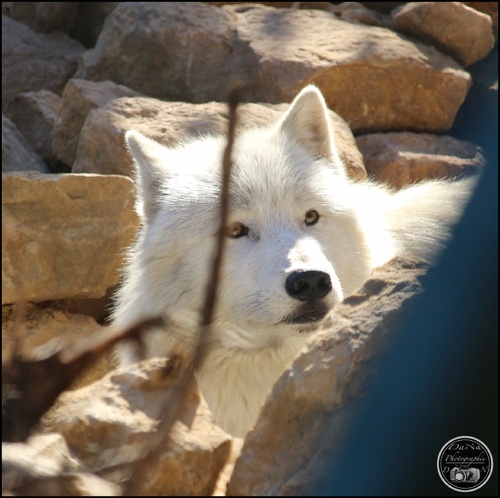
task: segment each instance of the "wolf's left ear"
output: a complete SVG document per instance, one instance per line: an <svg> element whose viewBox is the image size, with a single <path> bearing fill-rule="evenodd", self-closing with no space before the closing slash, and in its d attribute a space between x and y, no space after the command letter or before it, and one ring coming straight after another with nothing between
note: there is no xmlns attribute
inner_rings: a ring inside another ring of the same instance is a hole
<svg viewBox="0 0 500 498"><path fill-rule="evenodd" d="M344 170L334 143L332 127L325 101L319 89L313 85L309 85L302 90L292 102L287 112L280 122L279 127L290 134L298 143L316 159L323 158L329 159L340 174L344 174Z"/></svg>
<svg viewBox="0 0 500 498"><path fill-rule="evenodd" d="M128 149L134 161L135 171L135 181L139 191L139 201L137 205L137 209L140 215L144 217L146 221L150 221L156 213L158 209L158 202L161 192L161 188L168 176L168 172L165 166L165 161L168 156L169 150L162 145L144 136L140 133L134 130L128 130L125 135L125 141Z"/></svg>

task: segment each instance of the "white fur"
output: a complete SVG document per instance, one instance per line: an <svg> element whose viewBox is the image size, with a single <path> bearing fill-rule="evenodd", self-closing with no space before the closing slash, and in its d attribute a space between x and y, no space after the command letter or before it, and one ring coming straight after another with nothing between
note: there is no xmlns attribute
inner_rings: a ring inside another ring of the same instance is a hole
<svg viewBox="0 0 500 498"><path fill-rule="evenodd" d="M220 426L240 437L252 426L268 393L287 365L303 347L309 333L320 323L288 323L304 311L304 302L290 296L285 287L286 278L294 272L314 270L327 274L331 281L331 293L310 305L329 309L360 287L375 267L408 250L429 261L448 238L450 228L460 215L472 185L471 181L450 182L440 181L424 182L396 193L370 182L354 182L347 177L339 157L323 97L315 87L309 86L296 97L286 115L273 127L251 129L241 133L234 143L230 222L242 222L248 229L248 235L227 241L213 333L207 346L207 356L197 375L201 390ZM143 219L143 228L130 253L122 287L118 290L113 318L114 326L124 327L144 318L163 314L189 322L192 330L202 303L214 252L214 236L218 228L221 160L226 141L222 136L201 138L174 149L164 147L134 131L126 133L127 144L136 165L139 194L137 208ZM191 332L160 331L148 333L147 356L168 355L177 344L192 340ZM118 354L123 363L138 359L131 345L119 347ZM314 208L321 216L315 225L305 225L305 213Z"/></svg>

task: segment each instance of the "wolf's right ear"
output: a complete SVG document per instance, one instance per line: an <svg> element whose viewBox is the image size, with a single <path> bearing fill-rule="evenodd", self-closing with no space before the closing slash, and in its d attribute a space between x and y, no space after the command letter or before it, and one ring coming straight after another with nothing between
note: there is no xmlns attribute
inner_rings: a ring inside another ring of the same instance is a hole
<svg viewBox="0 0 500 498"><path fill-rule="evenodd" d="M150 221L154 216L158 210L158 201L161 193L161 189L168 177L168 173L165 167L165 160L168 153L168 148L144 136L140 133L134 130L128 130L125 135L125 141L128 149L133 159L135 167L135 181L139 191L139 198L136 207L138 212L146 221Z"/></svg>

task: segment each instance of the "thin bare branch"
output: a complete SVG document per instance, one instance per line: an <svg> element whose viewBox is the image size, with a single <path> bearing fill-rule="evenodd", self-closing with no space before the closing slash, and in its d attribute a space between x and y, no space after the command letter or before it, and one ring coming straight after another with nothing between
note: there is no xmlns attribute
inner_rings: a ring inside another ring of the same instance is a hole
<svg viewBox="0 0 500 498"><path fill-rule="evenodd" d="M211 273L207 282L204 307L201 314L199 330L197 336L197 340L192 359L187 366L184 374L179 383L174 401L169 406L163 407L163 416L157 428L158 438L158 443L142 461L137 465L133 476L125 486L124 495L135 495L140 488L141 480L156 457L155 452L167 438L175 421L180 417L185 405L187 395L193 387L194 379L194 373L203 362L205 347L210 341L210 330L217 301L217 291L219 283L226 239L225 234L225 228L227 224L230 201L229 191L232 151L234 143L237 120L237 107L239 99L239 89L231 91L229 99L229 125L227 143L223 156L222 171L220 226L217 234L216 249Z"/></svg>

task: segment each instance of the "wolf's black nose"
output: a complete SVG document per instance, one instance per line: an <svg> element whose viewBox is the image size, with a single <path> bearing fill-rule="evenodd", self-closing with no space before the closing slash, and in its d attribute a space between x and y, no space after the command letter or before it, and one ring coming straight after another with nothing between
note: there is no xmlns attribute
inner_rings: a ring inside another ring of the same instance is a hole
<svg viewBox="0 0 500 498"><path fill-rule="evenodd" d="M324 298L332 289L332 285L330 277L327 273L318 271L303 271L301 272L295 271L288 276L286 280L286 290L289 295L294 298L303 301L308 301L312 302Z"/></svg>

